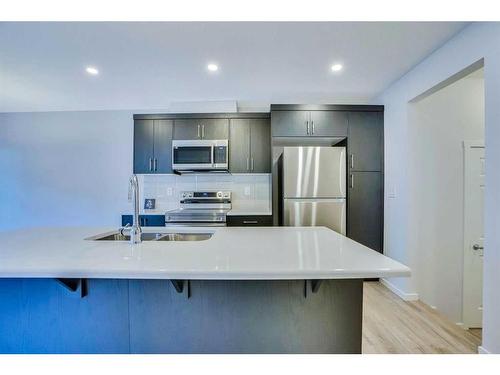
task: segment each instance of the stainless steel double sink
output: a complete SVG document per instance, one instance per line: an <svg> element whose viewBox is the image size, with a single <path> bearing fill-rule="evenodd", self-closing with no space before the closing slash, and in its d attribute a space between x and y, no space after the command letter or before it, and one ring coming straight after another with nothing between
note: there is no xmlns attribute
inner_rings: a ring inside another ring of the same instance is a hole
<svg viewBox="0 0 500 375"><path fill-rule="evenodd" d="M210 239L214 233L151 233L147 232L143 233L141 237L143 241L201 241ZM101 234L87 238L85 240L108 241L130 241L130 236L120 233L120 230L115 232Z"/></svg>

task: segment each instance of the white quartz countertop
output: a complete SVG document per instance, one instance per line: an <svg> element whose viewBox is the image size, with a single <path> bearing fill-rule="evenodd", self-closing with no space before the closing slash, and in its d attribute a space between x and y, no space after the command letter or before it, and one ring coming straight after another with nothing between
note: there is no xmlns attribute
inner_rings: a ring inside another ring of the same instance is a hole
<svg viewBox="0 0 500 375"><path fill-rule="evenodd" d="M232 209L226 214L229 216L267 216L272 215L272 211L264 209L260 210L256 210L256 209L252 210L240 209Z"/></svg>
<svg viewBox="0 0 500 375"><path fill-rule="evenodd" d="M210 239L202 241L145 241L140 244L133 245L125 241L102 241L84 240L89 237L117 229L106 227L33 228L1 233L0 256L0 278L34 278L38 277L152 279L224 279L228 280L285 279L335 279L410 276L410 268L374 251L325 227L254 227L186 228L172 227L144 228L144 232L215 232Z"/></svg>

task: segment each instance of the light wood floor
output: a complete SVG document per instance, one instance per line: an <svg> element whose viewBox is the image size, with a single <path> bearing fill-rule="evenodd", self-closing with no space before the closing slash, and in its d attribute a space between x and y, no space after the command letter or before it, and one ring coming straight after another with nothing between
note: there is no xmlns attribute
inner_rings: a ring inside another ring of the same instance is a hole
<svg viewBox="0 0 500 375"><path fill-rule="evenodd" d="M408 302L404 301L378 282L364 282L363 328L363 334L362 353L412 353L416 354L425 353L477 353L477 348L481 341L481 329L466 331L420 301Z"/></svg>

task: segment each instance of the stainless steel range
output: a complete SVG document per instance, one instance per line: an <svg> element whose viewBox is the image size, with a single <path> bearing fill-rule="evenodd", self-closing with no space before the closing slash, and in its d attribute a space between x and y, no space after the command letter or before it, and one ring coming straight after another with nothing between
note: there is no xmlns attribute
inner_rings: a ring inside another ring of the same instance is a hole
<svg viewBox="0 0 500 375"><path fill-rule="evenodd" d="M181 193L180 208L175 210L167 211L165 215L165 219L166 225L204 226L226 226L226 214L231 208L231 191L185 191Z"/></svg>

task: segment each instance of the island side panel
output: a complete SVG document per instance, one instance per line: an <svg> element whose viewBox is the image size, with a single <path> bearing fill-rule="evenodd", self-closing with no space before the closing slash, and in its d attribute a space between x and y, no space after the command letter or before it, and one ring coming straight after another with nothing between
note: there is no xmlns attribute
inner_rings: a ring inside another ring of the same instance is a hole
<svg viewBox="0 0 500 375"><path fill-rule="evenodd" d="M304 280L222 281L191 281L191 298L187 298L187 288L178 294L168 280L130 280L130 348L132 353L360 353L362 334L362 280L324 280L316 294L311 291L311 281L307 282L307 296L304 298Z"/></svg>
<svg viewBox="0 0 500 375"><path fill-rule="evenodd" d="M129 353L128 280L88 279L88 295L81 299L79 292L70 292L54 279L0 279L0 353Z"/></svg>

